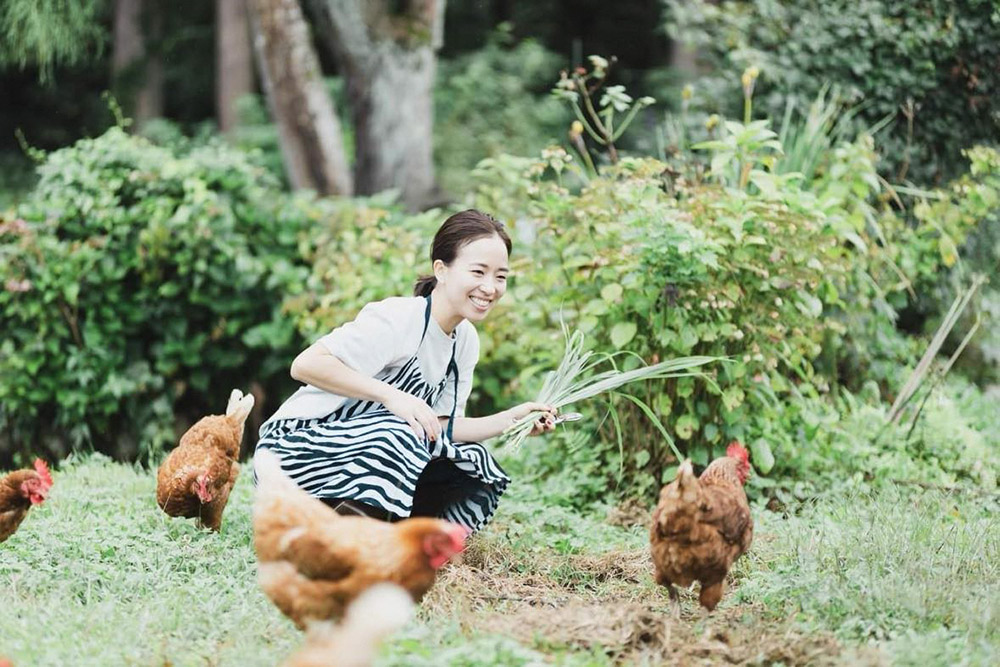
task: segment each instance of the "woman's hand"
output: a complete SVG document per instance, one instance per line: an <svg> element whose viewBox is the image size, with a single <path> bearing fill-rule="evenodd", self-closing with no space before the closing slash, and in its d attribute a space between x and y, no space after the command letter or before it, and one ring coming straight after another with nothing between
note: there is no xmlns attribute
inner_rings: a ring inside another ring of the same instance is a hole
<svg viewBox="0 0 1000 667"><path fill-rule="evenodd" d="M383 404L393 414L407 422L413 431L421 441L425 440L436 441L441 431L441 423L437 416L427 403L415 396L400 390L394 390Z"/></svg>
<svg viewBox="0 0 1000 667"><path fill-rule="evenodd" d="M533 436L552 431L556 428L554 420L558 410L552 406L535 402L526 402L509 409L508 412L511 418L511 423L514 423L534 412L540 411L545 413L534 422L531 431L528 435Z"/></svg>

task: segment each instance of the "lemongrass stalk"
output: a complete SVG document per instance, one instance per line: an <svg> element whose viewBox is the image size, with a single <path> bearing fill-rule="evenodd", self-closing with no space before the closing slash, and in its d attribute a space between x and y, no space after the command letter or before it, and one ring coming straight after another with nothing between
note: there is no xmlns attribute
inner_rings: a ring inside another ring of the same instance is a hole
<svg viewBox="0 0 1000 667"><path fill-rule="evenodd" d="M668 360L628 371L610 370L594 374L594 370L603 362L613 360L612 355L602 355L583 350L584 336L579 330L570 334L564 325L563 330L567 340L564 355L558 367L547 374L536 401L559 409L619 388L631 382L650 379L662 379L698 376L710 381L698 368L721 358L705 356L693 356ZM508 446L516 449L530 433L536 420L545 413L534 411L510 426L501 434Z"/></svg>

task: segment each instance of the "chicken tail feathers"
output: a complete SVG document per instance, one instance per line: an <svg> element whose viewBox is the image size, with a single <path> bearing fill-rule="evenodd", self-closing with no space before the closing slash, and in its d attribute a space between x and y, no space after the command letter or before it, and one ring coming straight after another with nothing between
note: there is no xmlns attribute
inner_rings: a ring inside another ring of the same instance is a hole
<svg viewBox="0 0 1000 667"><path fill-rule="evenodd" d="M413 616L415 605L410 594L395 584L382 583L371 587L356 599L348 608L344 619L339 628L340 639L337 654L341 656L368 656L373 654L379 643L404 626Z"/></svg>
<svg viewBox="0 0 1000 667"><path fill-rule="evenodd" d="M231 419L242 425L247 418L254 406L254 396L249 393L245 395L238 389L233 389L230 395L226 411L226 417Z"/></svg>
<svg viewBox="0 0 1000 667"><path fill-rule="evenodd" d="M314 667L318 665L335 664L342 667L361 667L371 665L376 655L380 643L402 627L413 617L414 603L410 595L397 585L382 583L368 588L350 605L342 622L338 626L328 621L313 621L308 623L306 645L284 663L282 667Z"/></svg>
<svg viewBox="0 0 1000 667"><path fill-rule="evenodd" d="M379 640L400 629L412 618L415 605L411 595L399 586L387 583L374 585L366 591L348 608L343 627L352 629L359 637L367 637L373 640Z"/></svg>

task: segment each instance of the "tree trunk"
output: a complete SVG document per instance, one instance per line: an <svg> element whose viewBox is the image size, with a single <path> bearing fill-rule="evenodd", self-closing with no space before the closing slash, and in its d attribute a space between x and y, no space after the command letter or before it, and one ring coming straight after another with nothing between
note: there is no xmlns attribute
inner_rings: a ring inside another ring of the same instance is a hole
<svg viewBox="0 0 1000 667"><path fill-rule="evenodd" d="M389 188L399 188L404 203L413 211L440 202L440 196L434 176L433 154L433 89L436 66L436 53L442 42L445 0L312 0L322 28L320 35L337 55L340 70L345 74L355 133L355 183L358 194L370 194Z"/></svg>
<svg viewBox="0 0 1000 667"><path fill-rule="evenodd" d="M112 67L114 80L125 92L125 107L140 128L149 119L162 116L164 108L164 78L162 58L158 46L162 37L163 19L163 9L159 0L116 0L114 17ZM142 29L145 21L146 30ZM156 45L155 50L149 45Z"/></svg>
<svg viewBox="0 0 1000 667"><path fill-rule="evenodd" d="M236 105L237 100L254 92L252 56L246 0L216 0L216 99L218 123L221 132L229 134L239 123Z"/></svg>
<svg viewBox="0 0 1000 667"><path fill-rule="evenodd" d="M312 189L322 194L352 194L352 185L343 146L340 124L331 98L324 87L318 60L298 0L249 0L250 16L254 34L254 49L262 82L271 114L278 128L280 145L287 174L292 188Z"/></svg>

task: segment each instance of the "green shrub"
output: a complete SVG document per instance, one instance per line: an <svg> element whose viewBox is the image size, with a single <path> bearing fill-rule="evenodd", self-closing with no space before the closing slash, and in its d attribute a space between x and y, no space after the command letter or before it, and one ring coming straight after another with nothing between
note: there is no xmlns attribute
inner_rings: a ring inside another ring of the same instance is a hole
<svg viewBox="0 0 1000 667"><path fill-rule="evenodd" d="M503 210L503 185L509 178L498 163L483 164L482 204L506 217L531 221L536 237L529 250L531 271L514 288L507 318L496 318L492 326L506 330L500 345L484 356L482 375L506 374L524 366L523 355L531 346L527 333L556 330L558 318L585 332L600 351L625 350L648 362L681 355L701 354L734 358L715 369L715 384L685 379L648 383L637 395L662 418L685 453L699 464L720 453L731 439L751 436L749 415L770 410L797 385L815 382L825 390L823 378L816 378L810 362L818 354L825 329L836 324L824 316L824 302L837 305L850 258L815 207L809 208L794 188L773 197L714 186L664 182L665 165L657 160L623 159L618 167L606 169L578 193L571 193L556 182L533 179L525 210ZM606 469L623 471L634 490L647 492L669 474L677 460L640 408L619 401L618 419L605 422L600 434L607 450L622 458ZM538 340L541 367L554 367L558 346ZM524 383L536 372L533 365L518 378ZM535 164L528 171L538 174L545 165ZM519 346L506 346L516 336ZM619 443L618 429L626 435Z"/></svg>
<svg viewBox="0 0 1000 667"><path fill-rule="evenodd" d="M782 148L763 121L746 124L726 122L717 140L704 145L712 166L706 183L695 169L681 173L659 160L630 158L592 178L560 149L549 149L537 160L502 158L481 163L479 205L511 221L517 236L530 241L514 268L528 274L513 280L504 317L495 317L482 328L484 354L479 375L504 378L505 390L528 394L537 389L539 370L555 367L560 347L552 335L561 320L588 333L598 352L627 351L648 362L689 354L732 357L716 369L715 385L686 379L647 384L636 395L668 425L686 455L704 464L735 437L747 441L764 474L770 467L770 447L811 446L782 427L787 404L820 400L840 383L856 387L873 374L880 379L882 394L899 386L923 349L919 339L906 339L893 326L896 309L907 306L907 292L957 265L954 252L989 213L1000 187L983 169L997 153L986 149L974 152L977 173L944 190L926 193L913 223L883 202L870 137L836 145L817 162L813 180L780 169ZM606 473L642 495L673 474L674 456L635 402L611 398L619 409L599 426L595 445L605 453ZM794 476L796 459L788 457L776 472ZM563 186L573 177L586 184L577 192Z"/></svg>
<svg viewBox="0 0 1000 667"><path fill-rule="evenodd" d="M310 222L310 232L299 245L302 258L312 268L302 290L286 299L283 309L305 338L313 339L354 318L366 303L390 297L411 294L417 275L429 272L429 251L431 239L445 216L437 210L409 216L390 193L368 198L342 199L318 199L310 196L296 198L294 208Z"/></svg>
<svg viewBox="0 0 1000 667"><path fill-rule="evenodd" d="M295 245L304 221L281 210L282 198L273 181L240 153L214 142L181 155L113 128L100 137L51 153L39 168L39 183L14 218L4 221L0 235L0 280L0 328L5 332L0 348L0 454L46 450L58 456L85 444L123 458L152 453L174 439L174 422L221 410L232 387L247 389L254 379L267 387L300 343L292 324L278 317L282 296L304 277Z"/></svg>
<svg viewBox="0 0 1000 667"><path fill-rule="evenodd" d="M553 72L558 68L559 58L536 42L527 40L514 44L508 28L501 27L481 50L439 63L438 83L435 88L435 159L440 185L451 196L459 196L469 191L469 173L481 159L504 153L518 155L534 155L553 139L564 135L572 118L561 104L547 95Z"/></svg>
<svg viewBox="0 0 1000 667"><path fill-rule="evenodd" d="M763 114L777 119L790 99L804 109L824 85L834 84L850 99L863 105L856 118L858 128L869 128L888 116L896 121L878 137L882 172L896 181L908 177L921 184L940 183L959 174L964 168L960 150L976 143L997 141L999 106L994 92L1000 85L1000 16L992 0L966 0L911 3L880 0L818 2L814 0L753 0L749 2L668 2L668 31L671 36L697 47L698 55L713 71L695 82L694 104L731 117L740 113L738 78L748 65L761 67L760 104Z"/></svg>

